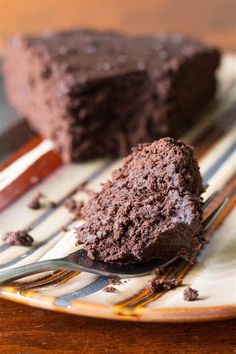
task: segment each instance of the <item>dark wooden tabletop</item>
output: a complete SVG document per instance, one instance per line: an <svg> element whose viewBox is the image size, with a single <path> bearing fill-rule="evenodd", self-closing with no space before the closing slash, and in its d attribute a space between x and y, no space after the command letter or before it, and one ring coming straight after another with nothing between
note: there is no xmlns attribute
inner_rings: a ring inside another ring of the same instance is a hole
<svg viewBox="0 0 236 354"><path fill-rule="evenodd" d="M197 323L187 324L167 324L137 323L94 319L61 314L17 304L2 300L0 303L0 350L1 354L7 354L16 353L23 354L40 353L64 353L68 354L77 353L134 353L138 354L145 353L212 353L217 354L230 353L234 353L236 349L236 322L232 320L220 322Z"/></svg>
<svg viewBox="0 0 236 354"><path fill-rule="evenodd" d="M161 31L178 31L196 36L201 38L224 49L236 49L236 0L230 0L122 0L58 0L39 0L35 1L25 0L1 0L0 13L0 50L3 49L4 40L9 36L20 32L33 33L37 33L41 31L69 28L78 26L127 31L131 33L157 33Z"/></svg>
<svg viewBox="0 0 236 354"><path fill-rule="evenodd" d="M23 354L40 353L188 353L236 353L236 321L232 320L217 322L182 324L137 323L104 320L67 315L29 307L4 300L0 300L0 354L6 354L19 353ZM225 49L236 50L236 0L123 0L106 0L56 1L52 0L36 1L20 0L14 1L2 0L0 18L1 26L0 45L7 36L19 31L36 32L41 30L70 27L77 25L104 28L122 29L131 32L156 32L168 30L177 30L198 36Z"/></svg>

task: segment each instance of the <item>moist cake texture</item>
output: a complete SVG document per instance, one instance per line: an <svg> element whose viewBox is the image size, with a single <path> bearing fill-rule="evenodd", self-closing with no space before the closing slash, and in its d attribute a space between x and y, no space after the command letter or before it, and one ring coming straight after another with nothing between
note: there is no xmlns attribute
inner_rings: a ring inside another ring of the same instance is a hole
<svg viewBox="0 0 236 354"><path fill-rule="evenodd" d="M27 119L32 127L44 137L52 139L65 160L79 160L107 155L120 156L127 155L131 147L143 142L150 142L160 137L167 136L177 137L193 123L197 114L209 101L213 96L216 88L215 71L219 63L219 51L193 39L177 34L163 34L156 37L146 36L133 36L110 32L98 32L90 30L73 30L65 32L48 33L38 37L13 37L6 46L5 65L6 90L9 101L21 115Z"/></svg>
<svg viewBox="0 0 236 354"><path fill-rule="evenodd" d="M108 262L133 263L146 261L156 258L169 259L178 255L190 260L194 253L200 249L203 242L202 216L200 195L203 190L202 181L197 162L194 157L192 148L180 141L176 141L171 138L163 138L150 144L144 144L134 148L132 154L126 158L124 165L113 173L111 181L106 182L102 187L101 191L97 193L87 202L82 210L82 215L85 221L83 225L77 229L78 243L84 243L90 258Z"/></svg>

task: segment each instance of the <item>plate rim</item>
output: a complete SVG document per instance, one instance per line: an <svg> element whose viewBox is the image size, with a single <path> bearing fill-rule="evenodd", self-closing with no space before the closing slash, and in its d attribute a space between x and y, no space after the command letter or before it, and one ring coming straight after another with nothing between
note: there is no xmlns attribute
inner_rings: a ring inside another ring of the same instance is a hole
<svg viewBox="0 0 236 354"><path fill-rule="evenodd" d="M182 307L178 308L164 308L154 309L144 308L134 313L116 313L115 309L115 305L109 305L92 303L88 301L74 300L71 304L75 303L76 306L63 307L55 305L44 300L47 298L41 297L39 299L32 297L23 297L16 293L5 292L3 287L0 294L0 298L22 304L43 309L66 314L83 316L93 318L139 322L179 323L201 322L212 321L218 321L223 320L236 319L236 305L228 305L192 308L186 308Z"/></svg>

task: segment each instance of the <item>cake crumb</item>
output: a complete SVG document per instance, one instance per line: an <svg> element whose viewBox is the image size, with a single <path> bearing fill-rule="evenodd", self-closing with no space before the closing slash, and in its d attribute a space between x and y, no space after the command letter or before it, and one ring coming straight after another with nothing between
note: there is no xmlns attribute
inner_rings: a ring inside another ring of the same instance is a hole
<svg viewBox="0 0 236 354"><path fill-rule="evenodd" d="M103 290L104 292L113 293L117 293L118 291L115 287L111 286L106 286Z"/></svg>
<svg viewBox="0 0 236 354"><path fill-rule="evenodd" d="M72 198L68 198L64 204L68 211L76 216L77 218L82 217L82 209L84 205L84 202L82 201L76 201L76 200Z"/></svg>
<svg viewBox="0 0 236 354"><path fill-rule="evenodd" d="M122 283L122 281L117 277L109 277L108 280L109 284L112 285L121 285Z"/></svg>
<svg viewBox="0 0 236 354"><path fill-rule="evenodd" d="M152 293L159 291L169 290L179 286L182 284L182 279L176 279L172 278L170 279L160 280L156 279L152 280L149 280L146 285L147 290L148 290Z"/></svg>
<svg viewBox="0 0 236 354"><path fill-rule="evenodd" d="M196 289L192 288L189 285L188 287L184 289L183 295L184 301L194 301L199 297L199 293Z"/></svg>
<svg viewBox="0 0 236 354"><path fill-rule="evenodd" d="M52 201L50 201L46 203L43 202L43 198L45 202L45 200L46 198L44 194L40 192L29 202L28 206L30 209L37 210L41 209L41 208L47 204L51 208L56 208L57 204L56 202Z"/></svg>
<svg viewBox="0 0 236 354"><path fill-rule="evenodd" d="M63 226L61 226L60 230L63 232L67 232L68 230L68 226L67 228L64 224Z"/></svg>
<svg viewBox="0 0 236 354"><path fill-rule="evenodd" d="M29 202L28 207L29 208L35 210L41 209L43 205L42 202L42 198L45 196L40 192Z"/></svg>
<svg viewBox="0 0 236 354"><path fill-rule="evenodd" d="M29 247L33 244L34 240L32 236L28 234L25 230L17 230L19 231L15 231L11 232L11 231L5 233L2 238L4 242L9 243L13 246L13 245L22 246L29 246Z"/></svg>

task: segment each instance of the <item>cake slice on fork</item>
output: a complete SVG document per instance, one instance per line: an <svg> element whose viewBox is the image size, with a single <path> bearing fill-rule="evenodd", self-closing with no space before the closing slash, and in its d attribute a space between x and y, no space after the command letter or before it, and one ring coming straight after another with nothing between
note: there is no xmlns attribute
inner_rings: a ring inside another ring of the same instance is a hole
<svg viewBox="0 0 236 354"><path fill-rule="evenodd" d="M203 243L202 208L201 194L203 190L202 181L197 162L194 157L192 148L182 142L169 138L164 138L149 144L138 145L126 159L122 167L113 172L111 181L106 182L102 187L101 191L97 193L87 202L82 211L85 223L77 229L78 244L83 242L90 258L107 262L130 263L144 262L155 258L164 259L171 259L177 256L181 256L189 260L201 247Z"/></svg>

